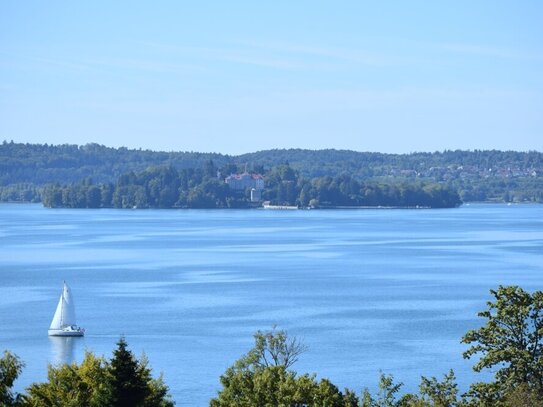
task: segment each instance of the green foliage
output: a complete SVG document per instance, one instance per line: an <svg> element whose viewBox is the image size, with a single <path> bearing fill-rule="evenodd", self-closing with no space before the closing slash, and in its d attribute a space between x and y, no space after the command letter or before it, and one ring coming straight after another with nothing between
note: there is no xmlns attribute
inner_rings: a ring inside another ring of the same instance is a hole
<svg viewBox="0 0 543 407"><path fill-rule="evenodd" d="M111 377L112 395L112 399L115 404L120 407L126 407L138 405L143 403L149 393L146 378L142 376L141 366L133 354L127 348L127 343L122 337L117 344L117 348L113 353L109 369Z"/></svg>
<svg viewBox="0 0 543 407"><path fill-rule="evenodd" d="M516 286L501 286L496 290L491 290L494 300L487 303L488 309L477 314L486 320L486 324L478 329L467 332L461 342L473 345L463 354L466 359L478 354L479 359L474 366L475 372L492 367L495 371L495 383L488 385L481 383L474 385L472 391L476 395L480 394L491 401L503 399L504 395L512 392L520 386L524 386L543 398L543 291L537 291L531 294Z"/></svg>
<svg viewBox="0 0 543 407"><path fill-rule="evenodd" d="M83 362L79 365L75 363L48 367L48 381L41 383L34 383L29 387L26 402L29 406L108 407L138 406L145 407L169 407L174 405L168 393L168 389L161 376L157 379L153 378L145 355L138 361L128 349L125 339L121 338L111 360L96 356L90 352L86 352Z"/></svg>
<svg viewBox="0 0 543 407"><path fill-rule="evenodd" d="M3 357L0 358L0 406L17 406L21 404L22 400L22 396L13 392L12 389L14 383L22 371L24 364L17 356L8 351L4 351Z"/></svg>
<svg viewBox="0 0 543 407"><path fill-rule="evenodd" d="M467 392L463 396L464 399L469 407L504 407L502 402L504 395L501 391L499 384L495 383L496 382L490 383L478 382L472 384Z"/></svg>
<svg viewBox="0 0 543 407"><path fill-rule="evenodd" d="M19 183L15 184L12 184L0 187L0 202L40 202L41 197L40 192L40 188L35 185L31 183Z"/></svg>
<svg viewBox="0 0 543 407"><path fill-rule="evenodd" d="M215 178L210 178L206 175L210 170L183 169L179 171L172 167L151 167L138 174L131 172L122 175L115 184L105 184L95 185L89 180L67 186L51 185L44 187L42 194L43 205L47 207L90 208L110 207L121 208L174 208L185 207L189 208L246 207L249 201L235 191L231 191L227 184Z"/></svg>
<svg viewBox="0 0 543 407"><path fill-rule="evenodd" d="M381 373L379 383L379 388L378 393L374 399L367 388L364 391L362 399L362 407L397 407L401 405L399 400L397 400L397 394L403 385L403 383L394 383L394 379L392 375L388 375Z"/></svg>
<svg viewBox="0 0 543 407"><path fill-rule="evenodd" d="M242 192L233 190L221 179L207 176L209 169L185 169L178 171L171 167L152 167L138 174L132 172L122 175L114 186L110 184L93 185L91 180L87 179L82 182L68 186L49 185L44 188L42 194L43 204L48 207L91 208L105 207L126 208L241 208L249 206L249 197ZM458 194L449 187L443 185L420 183L392 185L369 182L358 182L348 175L342 175L336 178L329 177L317 178L310 181L300 178L287 164L273 169L266 175L266 188L263 193L263 198L276 204L320 207L353 206L377 206L430 207L437 208L458 206L461 202Z"/></svg>
<svg viewBox="0 0 543 407"><path fill-rule="evenodd" d="M51 366L48 367L48 381L43 383L34 383L28 389L28 403L33 406L87 406L91 407L108 406L111 402L111 388L110 383L111 379L107 371L107 363L104 358L97 357L90 352L86 352L84 360L79 366L75 363L61 365L57 367Z"/></svg>
<svg viewBox="0 0 543 407"><path fill-rule="evenodd" d="M202 167L206 161L212 160L221 167L231 161L229 157L219 154L205 154L190 152L160 152L122 148L110 148L93 143L81 146L65 144L64 145L30 144L3 142L0 146L0 185L5 185L23 183L30 183L39 186L51 183L69 184L78 182L90 176L98 183L112 183L122 175L131 172L141 172L150 167L165 166L171 166L177 169Z"/></svg>
<svg viewBox="0 0 543 407"><path fill-rule="evenodd" d="M309 349L296 336L289 336L285 330L279 330L274 326L270 331L257 331L254 335L255 346L234 365L239 369L259 369L274 366L282 366L286 369L290 368L298 359L300 355Z"/></svg>
<svg viewBox="0 0 543 407"><path fill-rule="evenodd" d="M187 191L201 183L201 178L216 178L218 169L224 176L241 171L248 164L255 173L267 173L271 199L281 203L308 205L310 199L321 200L319 196L308 197L307 191L302 193L305 184L315 179L341 178L345 173L358 182L371 185L367 190L368 202L379 198L379 191L374 190L374 185L444 185L452 191L458 191L463 201L543 202L543 153L536 152L490 151L449 151L430 153L394 154L366 153L342 150L321 150L317 151L297 149L263 151L237 156L188 152L160 152L107 147L95 144L81 146L25 144L3 142L0 146L0 201L39 201L42 188L47 185L74 185L91 176L97 185L112 184L129 173L140 174L150 168L172 168L179 172L187 171L191 185L182 182L180 190L172 189L162 197L149 201L149 207L173 207L169 203L174 195L179 198L179 191ZM340 192L345 201L333 205L348 205L353 191L340 179L329 192L334 195ZM102 195L101 207L111 206L112 198ZM67 197L71 202L62 204L66 206L83 203L75 196ZM95 207L97 197L92 195L90 203L84 202L89 207ZM411 191L401 197L408 202L412 198ZM127 208L134 206L128 197L124 202ZM240 207L231 195L232 207ZM136 191L122 192L133 197ZM328 202L324 190L322 204ZM144 193L154 194L152 187ZM115 206L121 208L122 198ZM134 183L133 179L124 186Z"/></svg>
<svg viewBox="0 0 543 407"><path fill-rule="evenodd" d="M523 383L516 387L511 391L506 394L503 403L504 407L534 407L543 405L541 394L533 388L532 388L527 384Z"/></svg>
<svg viewBox="0 0 543 407"><path fill-rule="evenodd" d="M399 393L403 384L401 383L395 383L392 375L381 374L379 384L379 389L376 395L372 396L368 389L365 389L361 398L360 403L361 407L467 407L468 405L463 400L458 397L458 390L455 376L452 370L444 376L442 382L433 377L429 379L422 376L418 394L407 393L400 396Z"/></svg>
<svg viewBox="0 0 543 407"><path fill-rule="evenodd" d="M403 383L399 383L395 384L392 375L381 374L379 385L379 389L377 401L377 405L381 407L392 407L397 405L396 396L400 389L403 385Z"/></svg>
<svg viewBox="0 0 543 407"><path fill-rule="evenodd" d="M168 388L163 382L162 375L157 379L152 378L147 358L143 356L141 361L138 361L131 351L127 350L127 343L122 336L117 344L117 348L113 353L113 357L108 367L108 371L110 375L111 392L112 405L120 407L142 406L147 407L167 407L173 405L167 394Z"/></svg>
<svg viewBox="0 0 543 407"><path fill-rule="evenodd" d="M420 392L423 400L436 407L454 407L459 406L462 404L458 399L458 386L456 382L456 378L452 369L448 373L444 375L443 381L438 381L435 377L427 378L423 376L421 379Z"/></svg>
<svg viewBox="0 0 543 407"><path fill-rule="evenodd" d="M288 370L283 366L269 366L255 371L242 371L228 370L221 378L222 389L219 393L218 397L210 401L210 406L214 407L225 406L245 406L249 407L258 406L322 406L339 407L354 406L358 404L353 404L352 391L345 396L327 378L317 381L314 375L305 374L298 376L293 372Z"/></svg>
<svg viewBox="0 0 543 407"><path fill-rule="evenodd" d="M305 374L299 375L288 369L307 348L295 337L289 337L286 331L278 330L274 327L271 331L259 331L254 335L255 341L254 347L223 374L220 379L223 388L219 392L217 398L211 400L210 406L214 407L225 406L303 406L325 406L338 407L357 406L356 399L353 392L347 391L344 396L327 378L317 381L314 375Z"/></svg>

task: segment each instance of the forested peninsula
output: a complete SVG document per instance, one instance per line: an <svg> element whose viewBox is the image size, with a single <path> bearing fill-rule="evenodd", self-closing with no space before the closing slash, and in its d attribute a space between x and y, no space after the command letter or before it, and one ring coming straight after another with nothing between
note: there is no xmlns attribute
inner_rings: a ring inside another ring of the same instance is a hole
<svg viewBox="0 0 543 407"><path fill-rule="evenodd" d="M358 182L347 174L336 177L322 177L308 180L301 177L287 164L274 167L266 173L266 182L259 199L253 200L249 189L232 189L222 178L212 161L208 161L204 169L183 169L179 171L172 167L152 167L138 174L131 172L120 177L117 182L94 185L90 179L67 186L54 185L45 187L41 193L43 204L48 207L89 208L111 207L116 208L241 208L260 207L262 201L281 206L290 206L318 208L379 207L407 207L444 208L458 206L461 202L457 192L448 186L434 183L390 184L379 184L375 182Z"/></svg>
<svg viewBox="0 0 543 407"><path fill-rule="evenodd" d="M72 145L25 144L4 141L0 146L0 201L21 202L40 202L49 207L97 208L101 207L138 208L246 208L258 206L258 202L268 201L272 204L327 208L338 207L456 207L462 202L484 201L499 202L543 202L543 154L539 152L490 151L449 151L429 153L389 154L335 150L312 150L294 149L270 150L236 156L211 153L183 152L161 152L137 149L111 148L96 144ZM226 181L229 176L242 174L262 178L263 186L256 199L251 199L251 188L235 188Z"/></svg>

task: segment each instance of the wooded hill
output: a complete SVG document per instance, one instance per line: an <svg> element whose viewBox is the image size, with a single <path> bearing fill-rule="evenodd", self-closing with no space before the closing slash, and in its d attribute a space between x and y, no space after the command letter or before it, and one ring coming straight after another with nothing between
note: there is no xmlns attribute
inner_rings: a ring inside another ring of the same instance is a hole
<svg viewBox="0 0 543 407"><path fill-rule="evenodd" d="M280 149L263 151L235 156L211 153L183 152L163 152L122 148L111 148L96 144L89 144L82 146L72 145L24 144L4 141L0 146L0 200L39 200L41 187L50 184L70 185L91 178L93 182L99 184L116 183L123 175L132 172L138 175L150 167L171 167L177 170L190 169L202 169L211 160L224 176L247 169L267 175L274 167L288 163L298 176L309 180L321 177L338 177L347 175L356 181L384 185L399 185L423 183L439 183L457 191L464 201L543 202L543 153L488 150L463 151L459 150L429 153L389 154L335 150Z"/></svg>

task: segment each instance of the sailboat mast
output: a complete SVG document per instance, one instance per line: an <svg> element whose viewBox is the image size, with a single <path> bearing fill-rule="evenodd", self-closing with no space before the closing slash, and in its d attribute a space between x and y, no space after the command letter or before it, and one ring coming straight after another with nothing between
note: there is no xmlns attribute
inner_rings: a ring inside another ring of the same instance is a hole
<svg viewBox="0 0 543 407"><path fill-rule="evenodd" d="M67 282L63 281L62 301L62 302L60 318L60 326L63 327L64 325L64 320L63 315L65 304L65 297L66 287L66 283Z"/></svg>

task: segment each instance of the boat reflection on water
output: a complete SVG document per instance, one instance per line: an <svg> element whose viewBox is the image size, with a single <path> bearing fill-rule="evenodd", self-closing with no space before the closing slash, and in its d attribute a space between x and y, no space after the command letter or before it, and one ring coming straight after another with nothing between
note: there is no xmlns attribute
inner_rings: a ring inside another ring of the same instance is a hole
<svg viewBox="0 0 543 407"><path fill-rule="evenodd" d="M49 336L50 348L51 355L49 359L52 365L69 364L75 361L75 349L81 347L83 342L82 338L74 337Z"/></svg>

